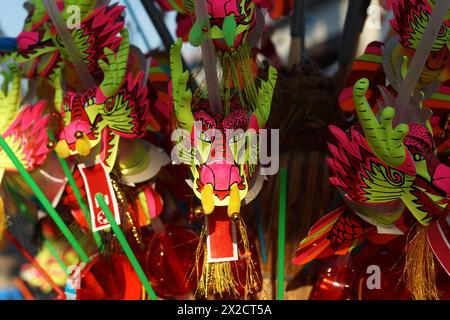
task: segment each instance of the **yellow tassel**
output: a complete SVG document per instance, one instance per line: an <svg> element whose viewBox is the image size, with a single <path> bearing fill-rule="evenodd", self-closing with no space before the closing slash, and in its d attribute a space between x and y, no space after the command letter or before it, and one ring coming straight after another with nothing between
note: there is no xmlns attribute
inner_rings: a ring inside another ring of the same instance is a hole
<svg viewBox="0 0 450 320"><path fill-rule="evenodd" d="M428 228L419 224L416 227L414 238L408 243L406 250L406 259L404 271L404 278L406 286L415 300L439 300L435 277L436 279L434 260L434 255L427 241L427 232Z"/></svg>
<svg viewBox="0 0 450 320"><path fill-rule="evenodd" d="M250 246L248 239L246 227L243 218L239 220L238 225L241 237L244 245L246 264L247 267L246 272L246 284L241 284L245 289L244 299L248 299L250 294L256 294L260 285L261 280L257 271L256 270L255 265L253 259L251 255Z"/></svg>
<svg viewBox="0 0 450 320"><path fill-rule="evenodd" d="M206 244L206 236L205 227L203 227L200 238L195 257L196 264L197 276L198 282L195 294L202 297L208 298L208 294L217 295L222 297L226 294L238 297L240 296L237 286L244 288L244 299L248 299L249 295L257 293L261 280L256 270L251 254L245 224L241 218L238 223L238 227L244 247L247 268L246 269L245 283L239 283L240 279L235 279L232 268L236 268L236 261L213 263L208 263ZM200 274L200 268L197 267L201 264L201 277ZM200 260L203 255L203 261Z"/></svg>
<svg viewBox="0 0 450 320"><path fill-rule="evenodd" d="M255 80L254 73L254 62L252 56L251 49L246 45L242 45L233 52L218 52L218 56L222 70L222 94L224 97L224 103L225 115L228 115L230 111L231 91L232 93L231 86L233 85L239 95L241 102L243 108L249 108L245 111L252 111L256 109L258 104L258 91Z"/></svg>
<svg viewBox="0 0 450 320"><path fill-rule="evenodd" d="M116 178L112 177L111 182L116 195L117 200L122 212L121 216L126 219L126 225L124 222L122 225L123 228L129 232L131 232L135 241L137 245L142 248L144 244L143 243L141 238L140 229L136 225L136 223L133 218L129 211L128 205L125 192L122 187L118 183Z"/></svg>

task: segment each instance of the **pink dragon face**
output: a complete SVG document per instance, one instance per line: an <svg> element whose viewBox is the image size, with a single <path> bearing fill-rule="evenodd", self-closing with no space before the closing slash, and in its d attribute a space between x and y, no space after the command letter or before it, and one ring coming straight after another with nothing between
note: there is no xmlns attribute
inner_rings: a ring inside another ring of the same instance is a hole
<svg viewBox="0 0 450 320"><path fill-rule="evenodd" d="M102 117L97 117L98 113L98 108L95 102L95 97L96 89L92 88L82 95L78 95L72 92L65 94L64 99L62 112L66 125L60 135L60 140L66 142L70 153L70 155L80 154L87 155L80 149L81 145L79 143L77 149L77 142L81 139L88 139L90 148L94 148L100 141L102 127L99 129L98 122Z"/></svg>
<svg viewBox="0 0 450 320"><path fill-rule="evenodd" d="M259 129L249 127L249 122L248 118L243 110L237 109L224 118L221 116L214 117L203 110L194 112L195 125L191 134L192 142L195 152L193 165L191 168L194 178L194 183L193 188L196 195L200 198L201 193L205 185L209 184L213 186L214 200L216 206L224 206L228 204L231 187L237 185L241 200L247 195L249 181L255 171L256 164L251 161L256 159L256 131L247 129ZM253 150L248 146L254 146Z"/></svg>
<svg viewBox="0 0 450 320"><path fill-rule="evenodd" d="M435 153L435 143L428 129L421 125L414 123L410 125L410 132L403 142L411 154L414 161L419 183L422 179L432 184L425 190L431 193L438 193L445 197L450 197L450 168L439 161Z"/></svg>

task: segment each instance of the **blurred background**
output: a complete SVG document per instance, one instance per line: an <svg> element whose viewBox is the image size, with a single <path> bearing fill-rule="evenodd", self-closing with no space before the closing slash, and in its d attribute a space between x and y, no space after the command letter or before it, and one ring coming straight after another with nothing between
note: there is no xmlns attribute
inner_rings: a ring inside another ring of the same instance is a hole
<svg viewBox="0 0 450 320"><path fill-rule="evenodd" d="M311 0L306 3L305 30L305 46L311 59L317 62L330 74L337 70L337 59L349 0ZM130 31L131 42L145 51L164 48L159 36L140 0L120 0L119 3L128 7L127 14L127 26ZM370 1L370 6L367 11L369 13L361 35L357 50L358 55L362 52L367 44L375 40L383 40L386 36L389 29L387 22L387 13L383 5L384 1L374 0ZM21 31L26 17L26 11L23 7L24 0L17 0L11 1L1 0L2 6L0 13L0 35L14 37ZM274 22L267 16L267 24L273 27L271 38L282 61L287 64L291 40L290 31L290 17L286 17ZM186 61L190 66L198 64L200 57L199 50L187 44L183 48ZM161 12L171 34L175 39L176 25L176 12Z"/></svg>

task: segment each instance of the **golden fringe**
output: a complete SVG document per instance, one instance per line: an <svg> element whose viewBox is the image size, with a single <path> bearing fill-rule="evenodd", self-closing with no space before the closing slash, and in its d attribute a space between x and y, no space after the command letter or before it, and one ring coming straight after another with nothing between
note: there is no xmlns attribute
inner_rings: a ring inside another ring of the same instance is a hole
<svg viewBox="0 0 450 320"><path fill-rule="evenodd" d="M199 244L196 251L195 258L196 263L194 268L197 272L197 276L198 282L195 294L203 297L208 298L208 294L218 295L222 298L225 293L236 297L240 296L237 286L239 285L244 288L244 299L247 299L250 294L256 293L260 279L251 256L250 247L247 235L245 224L242 219L238 222L238 228L244 245L245 257L247 263L245 283L238 283L233 274L233 265L236 269L236 262L232 261L228 262L208 263L206 244L206 238L205 225L202 229ZM198 267L202 263L201 275ZM203 262L200 261L203 254Z"/></svg>
<svg viewBox="0 0 450 320"><path fill-rule="evenodd" d="M131 231L134 240L139 247L142 248L143 244L140 231L137 226L137 223L132 216L128 210L129 202L128 204L127 194L132 193L130 192L127 193L126 186L117 182L122 180L121 176L117 175L117 171L115 171L116 176L112 175L111 180L114 191L115 191L121 214L121 220L122 230L126 232Z"/></svg>
<svg viewBox="0 0 450 320"><path fill-rule="evenodd" d="M246 110L248 105L250 109L245 111L252 111L256 109L258 104L258 90L256 86L253 66L254 62L250 48L246 45L242 45L233 52L218 52L218 56L222 70L222 95L224 98L224 103L225 115L228 115L230 111L231 91L231 86L233 85L239 95L242 106Z"/></svg>
<svg viewBox="0 0 450 320"><path fill-rule="evenodd" d="M428 243L427 236L427 232L428 228L417 223L414 238L407 244L406 251L406 258L403 277L406 285L415 300L439 300L435 277L436 279L434 260L434 255Z"/></svg>
<svg viewBox="0 0 450 320"><path fill-rule="evenodd" d="M195 294L207 298L210 291L213 295L217 294L221 296L225 293L229 293L238 294L236 287L237 284L234 279L230 262L208 263L208 260L206 246L206 229L204 225L200 235L200 239L195 256L195 265L194 267L197 272L197 276L198 282ZM203 262L199 261L203 255ZM201 272L199 266L201 262Z"/></svg>
<svg viewBox="0 0 450 320"><path fill-rule="evenodd" d="M245 276L246 282L244 286L245 289L244 298L247 299L249 294L256 294L259 286L261 284L261 280L257 271L251 255L250 246L248 239L246 227L243 218L239 220L238 225L241 237L244 244L245 255L246 259L246 278Z"/></svg>

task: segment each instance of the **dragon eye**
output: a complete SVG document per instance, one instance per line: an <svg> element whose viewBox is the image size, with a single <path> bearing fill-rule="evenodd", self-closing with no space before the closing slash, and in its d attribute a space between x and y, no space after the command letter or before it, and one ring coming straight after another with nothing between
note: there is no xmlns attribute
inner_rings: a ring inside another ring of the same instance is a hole
<svg viewBox="0 0 450 320"><path fill-rule="evenodd" d="M74 133L74 137L77 139L79 139L83 138L84 135L83 132L79 131L77 131Z"/></svg>
<svg viewBox="0 0 450 320"><path fill-rule="evenodd" d="M47 148L51 150L55 148L56 144L55 142L50 140L49 142L48 140L46 147L47 145Z"/></svg>
<svg viewBox="0 0 450 320"><path fill-rule="evenodd" d="M86 100L85 101L84 105L82 106L86 107L96 104L96 102L95 97L91 97Z"/></svg>
<svg viewBox="0 0 450 320"><path fill-rule="evenodd" d="M419 154L414 154L413 158L414 156L414 161L419 161L424 160L424 157Z"/></svg>

